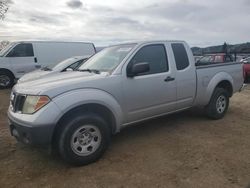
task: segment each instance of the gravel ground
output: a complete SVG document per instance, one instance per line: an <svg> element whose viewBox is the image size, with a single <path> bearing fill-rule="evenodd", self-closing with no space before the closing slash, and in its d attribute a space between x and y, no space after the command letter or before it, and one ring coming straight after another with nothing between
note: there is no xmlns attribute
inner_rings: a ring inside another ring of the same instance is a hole
<svg viewBox="0 0 250 188"><path fill-rule="evenodd" d="M233 96L228 113L223 120L214 121L205 118L199 110L193 110L160 118L126 128L120 133L113 137L112 143L110 147L103 157L97 162L88 166L78 167L72 167L65 164L57 157L49 155L45 152L19 144L10 136L7 124L7 118L6 113L9 101L9 90L0 90L0 187L22 187L26 188L31 187L130 187L178 187L189 188L200 187L227 188L250 187L250 86L246 90Z"/></svg>

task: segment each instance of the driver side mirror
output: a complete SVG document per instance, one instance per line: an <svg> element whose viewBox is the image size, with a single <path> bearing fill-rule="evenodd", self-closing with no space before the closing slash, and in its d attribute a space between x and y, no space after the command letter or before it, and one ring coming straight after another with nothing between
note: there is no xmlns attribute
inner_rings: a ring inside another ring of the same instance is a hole
<svg viewBox="0 0 250 188"><path fill-rule="evenodd" d="M133 77L139 74L149 72L150 68L149 63L145 62L141 62L143 63L138 63L131 66L133 67L128 68L127 72L127 76L129 77Z"/></svg>

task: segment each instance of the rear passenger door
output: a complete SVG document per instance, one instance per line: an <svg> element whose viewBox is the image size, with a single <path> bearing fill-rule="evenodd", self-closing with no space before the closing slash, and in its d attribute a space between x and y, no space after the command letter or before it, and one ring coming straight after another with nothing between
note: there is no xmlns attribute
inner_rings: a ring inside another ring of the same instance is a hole
<svg viewBox="0 0 250 188"><path fill-rule="evenodd" d="M171 45L175 62L176 66L176 75L177 95L177 101L176 105L177 109L181 109L189 107L191 107L195 97L196 91L196 69L194 64L194 60L191 52L188 46L183 43L172 43Z"/></svg>
<svg viewBox="0 0 250 188"><path fill-rule="evenodd" d="M18 78L22 76L24 74L34 70L37 68L39 68L35 61L34 54L33 46L32 43L19 43L21 44L17 44L7 55L6 58L8 58L14 72L17 77Z"/></svg>
<svg viewBox="0 0 250 188"><path fill-rule="evenodd" d="M167 56L166 48L164 44L154 44L150 45L146 45L140 48L135 54L132 58L127 65L126 70L134 64L145 62L149 64L150 68L150 71L136 76L131 78L124 74L123 85L123 90L125 101L128 122L124 122L126 123L135 121L166 113L175 109L176 95L176 82L174 73L169 65L168 54Z"/></svg>

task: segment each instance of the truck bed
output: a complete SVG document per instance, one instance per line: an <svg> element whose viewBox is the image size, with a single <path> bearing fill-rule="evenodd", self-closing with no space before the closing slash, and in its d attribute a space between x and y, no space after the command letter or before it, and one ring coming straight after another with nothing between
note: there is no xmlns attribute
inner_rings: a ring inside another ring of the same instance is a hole
<svg viewBox="0 0 250 188"><path fill-rule="evenodd" d="M195 104L199 106L207 105L214 90L214 87L216 87L216 82L217 84L218 80L225 79L230 80L231 84L233 88L233 93L239 91L242 86L243 82L243 64L238 62L231 62L227 63L222 63L206 65L200 65L196 66L197 82L197 88Z"/></svg>

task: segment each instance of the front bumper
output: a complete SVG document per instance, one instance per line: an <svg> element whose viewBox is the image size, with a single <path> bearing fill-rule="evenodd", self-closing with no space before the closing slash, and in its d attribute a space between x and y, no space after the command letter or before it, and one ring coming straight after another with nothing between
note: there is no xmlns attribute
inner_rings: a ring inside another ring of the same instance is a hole
<svg viewBox="0 0 250 188"><path fill-rule="evenodd" d="M53 133L56 125L60 117L61 112L55 104L51 101L51 102L46 105L46 106L35 113L31 115L27 114L16 113L12 111L10 107L9 108L8 112L9 126L11 133L12 136L16 137L17 140L26 144L44 146L48 146L51 144L52 140Z"/></svg>
<svg viewBox="0 0 250 188"><path fill-rule="evenodd" d="M40 146L45 147L50 145L53 131L51 129L52 126L48 125L49 126L41 126L31 127L23 125L20 124L14 121L9 118L9 126L12 137L13 136L20 142L24 143L25 144L36 146Z"/></svg>

